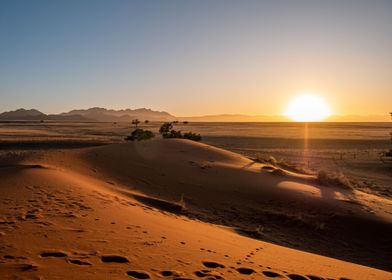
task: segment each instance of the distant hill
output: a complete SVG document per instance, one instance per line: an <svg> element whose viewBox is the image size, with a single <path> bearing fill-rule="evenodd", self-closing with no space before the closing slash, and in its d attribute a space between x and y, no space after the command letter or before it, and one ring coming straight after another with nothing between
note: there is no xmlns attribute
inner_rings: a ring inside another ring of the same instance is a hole
<svg viewBox="0 0 392 280"><path fill-rule="evenodd" d="M133 109L116 110L94 107L94 108L78 110L73 110L67 113L59 114L62 116L66 116L79 115L89 119L106 122L129 122L136 118L142 121L144 120L157 121L173 121L177 119L176 117L166 112L156 111L149 109L143 108L137 109L131 110Z"/></svg>
<svg viewBox="0 0 392 280"><path fill-rule="evenodd" d="M6 112L0 114L0 120L7 121L21 120L26 121L54 120L63 121L87 121L110 122L130 122L134 119L154 121L175 121L208 122L286 122L291 120L284 116L255 116L236 114L226 114L201 116L179 117L174 116L166 112L150 110L145 108L117 110L94 107L95 108L74 110L65 113L48 115L34 109L27 110L22 109ZM383 115L370 115L366 116L352 115L340 116L334 115L325 120L329 122L390 122L390 116L387 114Z"/></svg>
<svg viewBox="0 0 392 280"><path fill-rule="evenodd" d="M3 120L39 120L45 117L46 115L39 111L34 109L27 110L25 109L18 109L18 110L6 112L0 114L0 119Z"/></svg>
<svg viewBox="0 0 392 280"><path fill-rule="evenodd" d="M24 109L18 109L14 111L5 112L0 114L0 120L5 120L9 121L17 120L21 121L46 120L51 120L86 121L113 122L131 122L132 120L137 118L142 121L146 120L155 121L173 121L178 119L166 112L154 111L150 109L142 108L133 110L129 109L121 110L113 110L102 108L89 108L91 109L75 110L65 113L47 115L37 110L33 109L28 110Z"/></svg>

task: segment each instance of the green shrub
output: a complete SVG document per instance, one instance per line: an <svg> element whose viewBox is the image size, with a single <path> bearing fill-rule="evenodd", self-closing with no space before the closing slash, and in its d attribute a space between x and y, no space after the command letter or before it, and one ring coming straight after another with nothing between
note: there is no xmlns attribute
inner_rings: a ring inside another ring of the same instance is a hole
<svg viewBox="0 0 392 280"><path fill-rule="evenodd" d="M187 139L195 141L201 141L202 139L201 135L199 134L194 133L190 132L186 132L188 133L184 133L183 136L184 139Z"/></svg>
<svg viewBox="0 0 392 280"><path fill-rule="evenodd" d="M125 138L125 140L130 141L136 141L147 140L152 138L155 137L154 133L151 131L138 128L131 132L131 135L130 135Z"/></svg>
<svg viewBox="0 0 392 280"><path fill-rule="evenodd" d="M162 136L164 138L174 138L187 139L195 141L201 141L202 139L201 135L190 132L189 132L182 134L182 132L181 131L177 131L173 129L173 123L166 122L160 127L159 132Z"/></svg>
<svg viewBox="0 0 392 280"><path fill-rule="evenodd" d="M162 136L164 138L169 138L168 136L172 130L173 128L173 124L169 122L167 122L163 124L162 125L159 130L159 132Z"/></svg>

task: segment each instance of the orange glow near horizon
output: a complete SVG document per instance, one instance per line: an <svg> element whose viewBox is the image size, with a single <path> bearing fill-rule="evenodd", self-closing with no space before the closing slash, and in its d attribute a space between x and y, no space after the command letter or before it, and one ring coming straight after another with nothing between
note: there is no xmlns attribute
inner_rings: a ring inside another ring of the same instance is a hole
<svg viewBox="0 0 392 280"><path fill-rule="evenodd" d="M331 114L331 110L327 102L322 98L318 96L310 94L304 94L298 96L291 101L288 105L284 114L288 117L295 121L300 122L310 122L321 121L332 115Z"/></svg>

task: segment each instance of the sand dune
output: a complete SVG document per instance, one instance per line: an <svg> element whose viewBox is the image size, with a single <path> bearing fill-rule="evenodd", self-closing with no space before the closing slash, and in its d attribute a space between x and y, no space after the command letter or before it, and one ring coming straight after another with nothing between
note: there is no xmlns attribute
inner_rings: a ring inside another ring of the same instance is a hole
<svg viewBox="0 0 392 280"><path fill-rule="evenodd" d="M275 169L252 161L237 154L203 144L182 140L155 140L143 142L120 144L64 151L58 150L10 153L0 158L0 279L253 279L391 279L391 245L392 204L390 200L348 189L320 186L314 177Z"/></svg>

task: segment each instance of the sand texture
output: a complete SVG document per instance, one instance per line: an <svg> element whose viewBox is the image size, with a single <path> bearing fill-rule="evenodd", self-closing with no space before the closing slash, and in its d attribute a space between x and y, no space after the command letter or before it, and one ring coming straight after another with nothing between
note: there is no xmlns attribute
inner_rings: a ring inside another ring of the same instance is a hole
<svg viewBox="0 0 392 280"><path fill-rule="evenodd" d="M321 185L314 176L301 174L252 161L244 156L208 145L184 140L154 140L141 142L117 144L75 149L41 149L0 152L0 279L293 279L392 279L392 203L390 199L347 188Z"/></svg>

